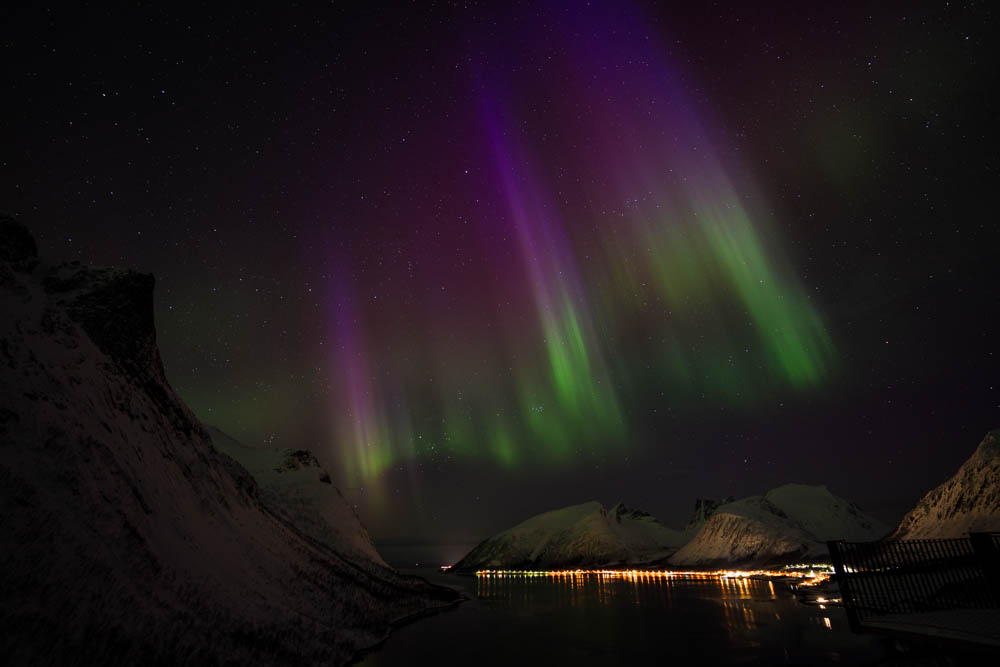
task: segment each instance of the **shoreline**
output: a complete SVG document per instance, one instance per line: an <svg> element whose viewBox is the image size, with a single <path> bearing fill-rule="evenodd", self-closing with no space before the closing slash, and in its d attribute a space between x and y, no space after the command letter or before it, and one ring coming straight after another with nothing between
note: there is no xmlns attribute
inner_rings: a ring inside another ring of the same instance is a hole
<svg viewBox="0 0 1000 667"><path fill-rule="evenodd" d="M374 644L359 649L354 652L348 661L342 664L346 666L359 664L366 657L378 651L391 637L394 631L400 628L423 619L453 610L471 599L464 593L458 589L433 583L424 578L419 577L431 585L449 589L458 594L457 598L449 602L425 608L390 621L389 626L384 636Z"/></svg>

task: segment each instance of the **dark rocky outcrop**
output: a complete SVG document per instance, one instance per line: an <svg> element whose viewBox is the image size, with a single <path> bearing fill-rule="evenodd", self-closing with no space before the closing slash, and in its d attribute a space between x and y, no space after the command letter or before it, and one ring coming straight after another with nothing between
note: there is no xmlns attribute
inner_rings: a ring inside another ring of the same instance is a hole
<svg viewBox="0 0 1000 667"><path fill-rule="evenodd" d="M9 264L13 269L21 271L31 270L38 260L38 254L37 245L34 238L26 228L8 215L0 213L0 262Z"/></svg>
<svg viewBox="0 0 1000 667"><path fill-rule="evenodd" d="M696 529L702 525L705 521L718 507L732 502L736 499L732 496L729 496L722 500L706 499L700 498L696 500L693 514L687 525L688 529Z"/></svg>

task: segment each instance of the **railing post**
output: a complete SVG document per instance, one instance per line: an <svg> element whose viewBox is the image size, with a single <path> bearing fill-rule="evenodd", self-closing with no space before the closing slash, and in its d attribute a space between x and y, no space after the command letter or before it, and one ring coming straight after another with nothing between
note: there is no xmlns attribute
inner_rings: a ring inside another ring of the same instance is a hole
<svg viewBox="0 0 1000 667"><path fill-rule="evenodd" d="M976 560L982 571L989 588L987 605L993 607L1000 607L1000 534L994 533L974 532L969 535Z"/></svg>
<svg viewBox="0 0 1000 667"><path fill-rule="evenodd" d="M844 562L844 554L842 549L843 541L828 541L827 544L844 607L852 632L857 633L862 632L857 606L857 602L853 595L852 586L849 575L846 570Z"/></svg>
<svg viewBox="0 0 1000 667"><path fill-rule="evenodd" d="M865 628L893 632L893 615L936 612L927 616L930 621L942 610L1000 609L1000 533L973 533L966 538L889 541L854 543L836 540L827 543L848 620L853 633L865 632Z"/></svg>

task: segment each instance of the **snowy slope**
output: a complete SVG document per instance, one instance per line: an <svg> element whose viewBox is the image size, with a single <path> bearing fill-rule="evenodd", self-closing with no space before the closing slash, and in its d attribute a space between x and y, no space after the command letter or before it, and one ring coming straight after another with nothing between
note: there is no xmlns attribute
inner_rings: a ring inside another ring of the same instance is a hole
<svg viewBox="0 0 1000 667"><path fill-rule="evenodd" d="M1000 429L988 433L973 454L959 469L953 477L928 493L903 519L892 535L891 539L953 538L979 531L985 532L1000 531Z"/></svg>
<svg viewBox="0 0 1000 667"><path fill-rule="evenodd" d="M890 528L878 520L865 514L856 504L839 497L830 492L825 485L785 484L766 493L764 499L786 515L819 541L824 542L829 540L842 539L850 541L861 541L882 538Z"/></svg>
<svg viewBox="0 0 1000 667"><path fill-rule="evenodd" d="M593 501L540 514L481 543L454 566L456 570L468 570L502 568L544 568L609 566L647 563L663 559L684 542L687 536L682 532L666 528L648 513L628 508L622 502L607 511L600 503Z"/></svg>
<svg viewBox="0 0 1000 667"><path fill-rule="evenodd" d="M341 494L315 456L307 450L280 449L248 446L234 439L213 426L206 426L215 448L234 459L247 469L257 482L260 497L265 505L288 520L312 538L323 544L357 560L369 560L387 568L357 515Z"/></svg>
<svg viewBox="0 0 1000 667"><path fill-rule="evenodd" d="M825 542L832 539L846 539L854 541L874 540L884 536L888 529L875 519L866 515L855 505L834 495L824 486L788 484L769 491L763 496L754 496L719 505L712 510L694 537L668 560L671 565L679 567L717 567L773 564L798 560L822 558L827 553Z"/></svg>
<svg viewBox="0 0 1000 667"><path fill-rule="evenodd" d="M322 544L263 503L259 486L244 468L214 448L208 433L166 383L155 340L152 303L153 276L72 263L52 266L38 261L30 234L11 220L0 219L0 522L4 536L0 557L0 653L8 664L338 664L386 635L391 621L451 601L453 593L398 574L358 555L352 542L342 554L335 539ZM353 524L344 527L346 535L357 531Z"/></svg>

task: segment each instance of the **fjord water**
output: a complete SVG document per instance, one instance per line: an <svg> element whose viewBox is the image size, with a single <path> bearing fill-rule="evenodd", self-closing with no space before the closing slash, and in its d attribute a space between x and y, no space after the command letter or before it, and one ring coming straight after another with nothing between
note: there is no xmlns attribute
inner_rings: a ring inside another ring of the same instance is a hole
<svg viewBox="0 0 1000 667"><path fill-rule="evenodd" d="M851 634L843 609L800 604L789 585L776 582L733 579L677 579L661 577L543 576L474 577L421 571L423 577L461 590L471 599L452 610L397 628L387 642L359 663L370 667L412 664L501 665L565 664L578 665L650 664L707 665L842 664L877 664L883 653L876 638Z"/></svg>

